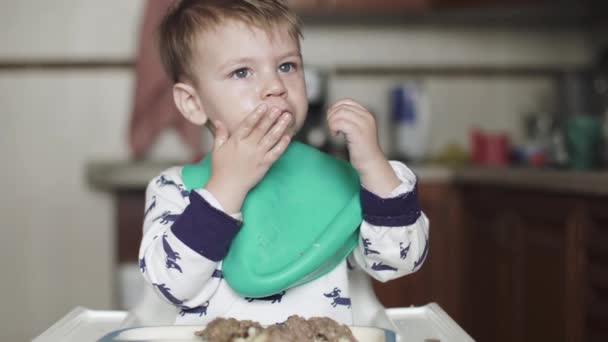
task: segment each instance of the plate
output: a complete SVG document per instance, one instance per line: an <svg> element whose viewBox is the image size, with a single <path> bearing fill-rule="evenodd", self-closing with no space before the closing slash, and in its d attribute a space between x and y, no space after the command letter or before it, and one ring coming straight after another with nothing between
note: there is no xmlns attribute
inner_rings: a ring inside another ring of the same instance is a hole
<svg viewBox="0 0 608 342"><path fill-rule="evenodd" d="M204 341L194 335L195 331L203 330L205 326L156 326L154 327L141 327L118 330L110 333L101 338L98 342L120 342L133 341L142 342L155 342L200 341ZM394 332L379 328L354 326L350 328L357 340L363 342L396 342L396 336Z"/></svg>

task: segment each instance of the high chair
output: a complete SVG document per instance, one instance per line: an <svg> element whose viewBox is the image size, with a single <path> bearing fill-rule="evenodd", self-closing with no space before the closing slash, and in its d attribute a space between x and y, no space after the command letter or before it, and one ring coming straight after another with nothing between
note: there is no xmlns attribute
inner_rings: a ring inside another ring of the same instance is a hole
<svg viewBox="0 0 608 342"><path fill-rule="evenodd" d="M367 274L360 270L356 269L349 272L349 277L350 295L352 302L351 306L353 315L353 325L366 326L374 326L393 330L396 328L385 313L385 309L378 300L373 290L371 280ZM171 305L160 299L150 286L144 286L143 294L139 302L129 313L127 317L121 324L122 328L145 325L168 325L172 324L179 310L175 306Z"/></svg>
<svg viewBox="0 0 608 342"><path fill-rule="evenodd" d="M350 294L352 302L353 325L383 328L397 333L397 341L415 341L436 340L454 342L470 342L474 340L436 304L432 303L419 307L397 308L385 309L379 302L373 290L371 279L367 274L360 270L349 271ZM178 312L177 308L161 300L151 287L144 286L141 299L130 311L101 311L78 307L74 309L36 338L32 342L53 342L57 341L68 342L95 341L110 332L122 329L145 326L163 326L172 325Z"/></svg>

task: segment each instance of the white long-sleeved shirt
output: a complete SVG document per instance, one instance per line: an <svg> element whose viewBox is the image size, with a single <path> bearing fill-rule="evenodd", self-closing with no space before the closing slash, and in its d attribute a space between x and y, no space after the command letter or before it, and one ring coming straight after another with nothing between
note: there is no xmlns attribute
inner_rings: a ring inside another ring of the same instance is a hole
<svg viewBox="0 0 608 342"><path fill-rule="evenodd" d="M383 282L409 274L419 269L427 256L429 244L429 221L420 209L417 198L415 175L402 163L391 161L391 165L401 184L393 190L388 198L381 198L361 187L360 194L363 218L360 228L359 244L348 257L331 272L313 281L264 298L245 298L234 292L222 277L222 260L239 228L242 221L241 213L228 215L214 196L205 189L185 190L181 175L182 167L173 167L163 172L149 183L146 193L146 207L139 256L140 269L145 279L161 298L181 309L174 324L205 324L217 317L229 317L255 320L263 324L272 324L286 320L292 313L305 317L326 316L345 324L352 324L351 301L349 295L348 272L357 266L376 279Z"/></svg>

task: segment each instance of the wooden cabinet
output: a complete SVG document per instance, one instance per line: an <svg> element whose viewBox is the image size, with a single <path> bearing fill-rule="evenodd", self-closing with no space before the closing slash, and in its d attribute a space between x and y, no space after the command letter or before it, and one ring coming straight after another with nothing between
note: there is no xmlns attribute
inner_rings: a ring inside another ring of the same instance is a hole
<svg viewBox="0 0 608 342"><path fill-rule="evenodd" d="M323 0L288 0L290 6L300 13L306 15L334 15L338 16L342 15L363 14L388 14L397 12L401 13L410 12L418 12L429 8L430 0L331 0L327 1Z"/></svg>
<svg viewBox="0 0 608 342"><path fill-rule="evenodd" d="M119 190L116 194L115 207L117 230L116 238L118 247L117 254L117 263L136 263L138 259L138 248L142 238L143 220L145 209L145 189L132 189L130 190Z"/></svg>
<svg viewBox="0 0 608 342"><path fill-rule="evenodd" d="M527 193L508 190L469 187L463 189L463 194L466 217L463 228L467 231L470 245L466 274L469 285L468 298L469 307L464 325L472 336L478 340L499 341L515 341L530 340L524 324L538 324L528 332L542 331L546 340L557 341L559 336L563 336L563 329L565 321L563 304L565 276L565 256L564 252L567 210L554 210L561 204L550 197L548 202L543 202Z"/></svg>
<svg viewBox="0 0 608 342"><path fill-rule="evenodd" d="M539 5L551 3L547 0L289 0L288 4L298 12L305 15L334 15L336 16L354 14L373 14L398 15L427 12L433 10L481 9L497 7L508 8L519 7L524 8L531 5Z"/></svg>
<svg viewBox="0 0 608 342"><path fill-rule="evenodd" d="M292 8L299 12L304 13L310 13L328 11L332 7L329 1L317 0L287 0L287 4Z"/></svg>
<svg viewBox="0 0 608 342"><path fill-rule="evenodd" d="M462 230L467 236L467 253L465 264L466 293L464 300L467 304L462 326L478 341L579 341L606 340L608 334L605 328L608 321L606 282L608 267L608 253L601 252L594 254L592 235L596 233L598 241L604 238L608 242L608 215L598 209L592 210L596 199L578 195L568 195L537 190L519 190L501 187L469 185L461 187L463 213ZM590 259L597 262L589 264Z"/></svg>
<svg viewBox="0 0 608 342"><path fill-rule="evenodd" d="M410 12L423 10L428 8L429 2L428 0L376 0L372 1L368 0L335 0L335 8L339 11L368 13L369 11L376 12L384 12L389 13L393 11L406 11Z"/></svg>
<svg viewBox="0 0 608 342"><path fill-rule="evenodd" d="M421 205L431 220L431 248L427 262L418 273L386 283L374 285L379 298L387 306L420 305L436 301L477 341L608 341L608 213L605 196L512 185L512 186L456 179L453 185L421 185L420 192Z"/></svg>
<svg viewBox="0 0 608 342"><path fill-rule="evenodd" d="M547 4L551 2L548 0L431 0L433 9L452 9L475 8L504 7L525 7L531 5Z"/></svg>
<svg viewBox="0 0 608 342"><path fill-rule="evenodd" d="M586 271L584 275L586 292L579 300L583 310L581 317L577 317L577 322L581 323L582 330L584 331L584 340L593 342L598 341L604 341L608 340L608 213L605 200L596 200L591 202L589 206L588 215L585 220L588 226L587 236L580 239L585 243L586 247L580 260L587 265Z"/></svg>

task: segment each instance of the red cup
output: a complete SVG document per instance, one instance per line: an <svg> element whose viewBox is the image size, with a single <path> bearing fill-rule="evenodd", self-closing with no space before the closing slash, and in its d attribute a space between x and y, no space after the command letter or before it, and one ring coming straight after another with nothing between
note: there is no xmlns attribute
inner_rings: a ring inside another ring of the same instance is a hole
<svg viewBox="0 0 608 342"><path fill-rule="evenodd" d="M505 134L488 134L486 142L486 164L488 165L503 166L508 164L509 160L509 137Z"/></svg>
<svg viewBox="0 0 608 342"><path fill-rule="evenodd" d="M478 129L474 129L470 131L471 153L471 158L474 163L480 165L501 166L508 165L509 161L510 142L507 134L501 133L486 133Z"/></svg>
<svg viewBox="0 0 608 342"><path fill-rule="evenodd" d="M470 132L471 156L472 161L476 164L484 164L485 158L486 140L486 136L481 130L477 129L472 129Z"/></svg>

